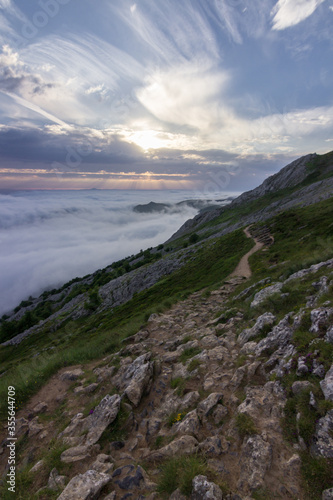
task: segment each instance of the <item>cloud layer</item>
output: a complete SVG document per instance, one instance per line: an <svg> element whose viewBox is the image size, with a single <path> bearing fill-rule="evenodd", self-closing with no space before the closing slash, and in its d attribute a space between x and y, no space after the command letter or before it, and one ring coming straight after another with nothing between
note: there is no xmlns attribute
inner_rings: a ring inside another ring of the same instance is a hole
<svg viewBox="0 0 333 500"><path fill-rule="evenodd" d="M151 201L181 201L187 194L167 192L164 200L156 192L110 191L69 191L67 192L43 192L21 193L0 196L0 273L1 277L0 292L0 315L17 306L19 302L31 295L36 296L46 289L56 287L77 276L82 276L107 266L115 261L165 241L177 230L184 221L196 214L194 209L184 207L183 212L170 214L136 214L131 209L134 205Z"/></svg>

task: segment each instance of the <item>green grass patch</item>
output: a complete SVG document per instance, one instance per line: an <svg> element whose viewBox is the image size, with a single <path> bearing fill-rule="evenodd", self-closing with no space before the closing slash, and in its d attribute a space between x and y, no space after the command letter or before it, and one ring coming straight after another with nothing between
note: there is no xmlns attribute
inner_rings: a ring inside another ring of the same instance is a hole
<svg viewBox="0 0 333 500"><path fill-rule="evenodd" d="M182 494L186 496L190 496L192 489L192 481L195 476L200 475L205 475L207 470L207 466L204 460L200 457L196 455L191 456L183 456L169 459L160 466L160 476L158 482L157 492L163 496L163 498L168 498L175 490L179 488Z"/></svg>
<svg viewBox="0 0 333 500"><path fill-rule="evenodd" d="M258 431L253 420L251 416L245 413L238 413L236 417L235 424L238 432L241 438L242 439L243 439L247 436L256 434L259 432Z"/></svg>
<svg viewBox="0 0 333 500"><path fill-rule="evenodd" d="M188 371L191 372L197 369L201 364L200 360L196 359L192 359L189 364L187 368Z"/></svg>
<svg viewBox="0 0 333 500"><path fill-rule="evenodd" d="M307 452L301 452L301 470L304 486L308 496L309 500L321 500L322 496L322 492L326 489L331 488L333 483L333 460L328 460L324 458L317 458L313 457Z"/></svg>
<svg viewBox="0 0 333 500"><path fill-rule="evenodd" d="M190 359L192 358L201 352L201 349L198 347L190 347L192 348L185 349L182 353L179 358L180 361L184 364Z"/></svg>
<svg viewBox="0 0 333 500"><path fill-rule="evenodd" d="M182 377L177 377L173 379L172 379L170 383L172 389L176 389L176 394L180 397L182 397L183 396L186 384L186 379Z"/></svg>

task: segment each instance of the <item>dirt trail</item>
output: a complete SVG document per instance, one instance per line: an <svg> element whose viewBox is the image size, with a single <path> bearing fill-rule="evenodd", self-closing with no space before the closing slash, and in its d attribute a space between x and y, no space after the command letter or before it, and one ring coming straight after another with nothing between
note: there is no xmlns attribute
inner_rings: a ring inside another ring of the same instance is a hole
<svg viewBox="0 0 333 500"><path fill-rule="evenodd" d="M248 238L252 238L255 242L255 246L241 258L236 268L230 276L231 277L243 277L247 278L251 277L252 273L249 263L249 257L253 254L258 251L265 246L264 243L258 241L256 238L252 237L249 231L250 225L243 231Z"/></svg>

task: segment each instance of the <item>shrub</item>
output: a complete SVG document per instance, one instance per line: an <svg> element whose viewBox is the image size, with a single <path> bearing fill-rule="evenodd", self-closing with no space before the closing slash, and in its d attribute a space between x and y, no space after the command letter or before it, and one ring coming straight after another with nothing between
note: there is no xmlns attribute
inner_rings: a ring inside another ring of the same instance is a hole
<svg viewBox="0 0 333 500"><path fill-rule="evenodd" d="M193 233L189 238L189 243L192 244L196 243L199 239L199 235L197 233Z"/></svg>

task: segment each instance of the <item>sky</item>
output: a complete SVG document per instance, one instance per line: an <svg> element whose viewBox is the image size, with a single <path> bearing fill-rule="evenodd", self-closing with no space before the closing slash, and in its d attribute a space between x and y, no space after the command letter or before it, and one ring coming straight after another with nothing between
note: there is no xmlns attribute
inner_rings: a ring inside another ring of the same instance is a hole
<svg viewBox="0 0 333 500"><path fill-rule="evenodd" d="M0 189L190 189L205 192L251 189L294 159L312 152L325 153L333 149L333 0L153 0L0 0Z"/></svg>

